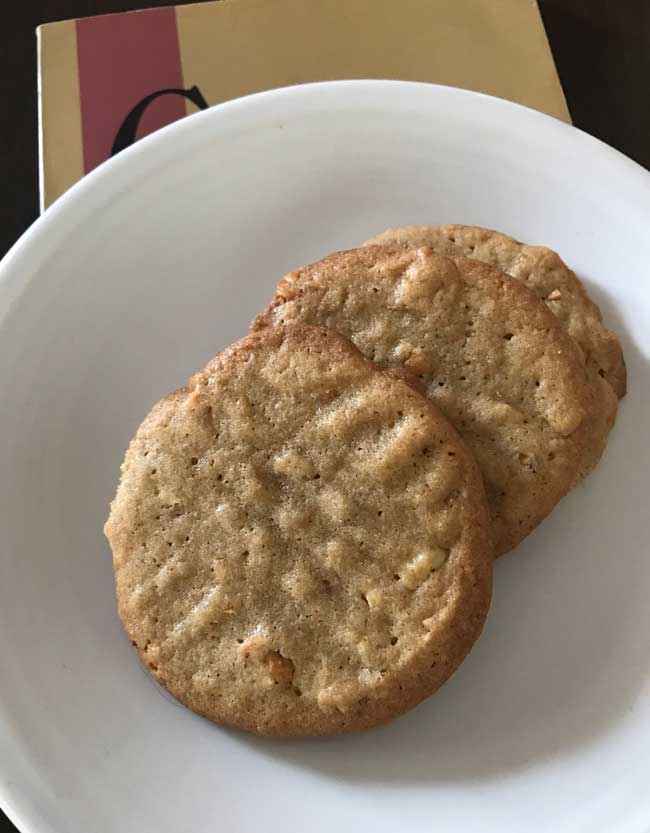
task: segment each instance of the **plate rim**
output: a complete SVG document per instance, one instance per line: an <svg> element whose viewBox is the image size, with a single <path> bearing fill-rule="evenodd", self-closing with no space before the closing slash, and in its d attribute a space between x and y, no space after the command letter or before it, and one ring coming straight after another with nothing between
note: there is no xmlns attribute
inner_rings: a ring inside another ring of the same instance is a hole
<svg viewBox="0 0 650 833"><path fill-rule="evenodd" d="M465 99L471 108L473 102L482 102L483 106L499 108L523 125L527 119L557 133L559 137L582 143L598 154L602 154L602 161L618 166L640 184L644 183L650 207L650 171L620 151L572 124L527 106L485 93L442 84L386 79L350 79L307 83L276 88L239 97L186 116L155 131L99 165L75 183L46 209L25 231L0 260L0 327L2 322L3 300L11 274L35 242L57 232L57 224L63 223L63 233L70 226L65 223L66 214L75 211L83 200L103 196L110 198L120 193L116 187L111 188L111 181L144 161L140 176L156 164L156 155L173 146L174 142L186 141L210 125L240 111L254 110L258 107L302 98L306 100L319 94L370 93L381 97L382 105L388 102L383 96L394 91L402 95L423 95ZM173 155L179 152L180 144Z"/></svg>

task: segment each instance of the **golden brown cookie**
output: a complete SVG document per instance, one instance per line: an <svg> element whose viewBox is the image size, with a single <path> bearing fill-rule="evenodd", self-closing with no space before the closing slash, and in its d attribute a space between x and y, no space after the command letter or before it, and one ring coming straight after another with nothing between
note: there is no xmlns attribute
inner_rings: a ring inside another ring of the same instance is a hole
<svg viewBox="0 0 650 833"><path fill-rule="evenodd" d="M460 225L449 225L438 227L414 226L389 229L368 241L366 245L400 245L408 247L430 246L436 253L451 256L464 256L485 262L521 281L545 302L580 348L586 363L593 373L606 380L620 399L626 392L626 369L621 345L615 334L604 325L600 309L589 297L582 283L556 252L542 246L532 246L521 243L506 235L489 229Z"/></svg>
<svg viewBox="0 0 650 833"><path fill-rule="evenodd" d="M341 336L324 328L296 327L250 335L215 358L182 389L161 400L142 423L127 452L119 487L105 530L113 551L119 613L145 667L181 702L212 720L264 734L321 735L371 727L401 714L437 689L461 662L480 633L490 600L492 552L488 510L478 467L458 435L430 401L398 377L378 369Z"/></svg>
<svg viewBox="0 0 650 833"><path fill-rule="evenodd" d="M478 459L491 508L497 554L515 547L551 510L556 503L598 461L614 418L616 398L601 398L589 376L577 346L546 306L525 285L476 260L436 256L430 248L406 249L375 246L337 253L286 276L277 287L275 301L253 322L252 331L272 325L301 323L326 325L351 339L362 352L382 367L403 369L419 380L429 396L456 427Z"/></svg>

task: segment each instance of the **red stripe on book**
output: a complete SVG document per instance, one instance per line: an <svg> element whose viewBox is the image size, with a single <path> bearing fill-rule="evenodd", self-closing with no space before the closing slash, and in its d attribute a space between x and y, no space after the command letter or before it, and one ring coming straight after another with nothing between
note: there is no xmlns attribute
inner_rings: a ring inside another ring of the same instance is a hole
<svg viewBox="0 0 650 833"><path fill-rule="evenodd" d="M84 163L85 174L108 158L118 130L133 107L148 95L162 89L183 87L182 71L175 10L172 6L158 9L80 19L76 21ZM141 117L137 133L139 138L185 115L185 98L175 95L163 95L151 102Z"/></svg>

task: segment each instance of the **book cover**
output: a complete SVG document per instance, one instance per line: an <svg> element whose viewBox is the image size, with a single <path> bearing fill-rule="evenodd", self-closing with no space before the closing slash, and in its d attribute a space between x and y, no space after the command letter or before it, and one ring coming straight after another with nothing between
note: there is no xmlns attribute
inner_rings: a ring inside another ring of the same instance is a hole
<svg viewBox="0 0 650 833"><path fill-rule="evenodd" d="M271 88L312 81L359 78L386 78L434 82L485 92L533 107L569 122L570 117L535 0L345 0L220 0L213 2L159 8L45 24L38 28L41 209L46 207L86 173L139 138L187 114L236 97Z"/></svg>

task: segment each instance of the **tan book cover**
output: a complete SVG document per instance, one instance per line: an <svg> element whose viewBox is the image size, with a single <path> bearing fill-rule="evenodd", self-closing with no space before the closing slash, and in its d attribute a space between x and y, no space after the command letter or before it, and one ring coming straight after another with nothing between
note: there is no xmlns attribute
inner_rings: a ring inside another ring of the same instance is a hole
<svg viewBox="0 0 650 833"><path fill-rule="evenodd" d="M38 28L41 207L46 207L87 172L135 140L187 114L241 95L292 84L333 79L384 78L433 82L480 91L519 102L569 122L570 118L536 0L220 0L211 2L93 17L43 25Z"/></svg>

